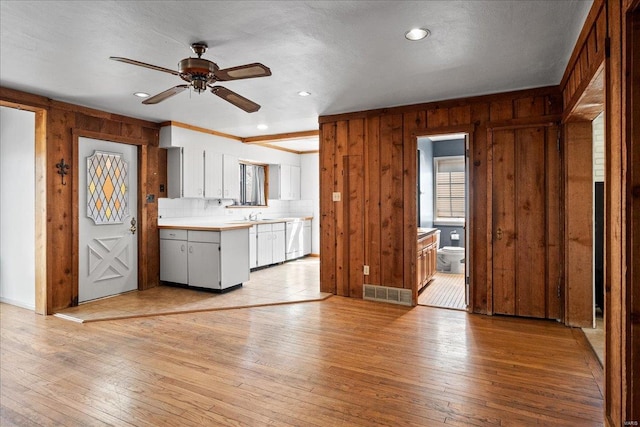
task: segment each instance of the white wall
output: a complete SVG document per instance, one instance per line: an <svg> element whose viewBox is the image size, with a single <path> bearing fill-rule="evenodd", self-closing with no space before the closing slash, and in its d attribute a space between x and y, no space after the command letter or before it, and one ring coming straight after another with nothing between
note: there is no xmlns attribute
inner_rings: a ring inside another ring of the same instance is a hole
<svg viewBox="0 0 640 427"><path fill-rule="evenodd" d="M604 182L605 157L604 156L604 111L592 121L593 137L593 182Z"/></svg>
<svg viewBox="0 0 640 427"><path fill-rule="evenodd" d="M35 113L0 106L0 301L35 310Z"/></svg>

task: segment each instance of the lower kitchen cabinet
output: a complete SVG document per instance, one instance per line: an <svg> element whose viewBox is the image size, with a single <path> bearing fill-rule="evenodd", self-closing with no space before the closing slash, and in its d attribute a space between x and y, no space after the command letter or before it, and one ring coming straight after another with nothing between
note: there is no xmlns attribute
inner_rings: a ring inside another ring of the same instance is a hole
<svg viewBox="0 0 640 427"><path fill-rule="evenodd" d="M165 281L184 284L188 284L187 239L187 234L186 230L160 230L161 239L160 240L160 279Z"/></svg>
<svg viewBox="0 0 640 427"><path fill-rule="evenodd" d="M241 284L249 279L249 232L248 228L230 230L212 231L164 229L160 229L160 279L164 281L217 290L222 290Z"/></svg>
<svg viewBox="0 0 640 427"><path fill-rule="evenodd" d="M286 258L285 223L275 223L271 224L257 224L257 267L284 262Z"/></svg>

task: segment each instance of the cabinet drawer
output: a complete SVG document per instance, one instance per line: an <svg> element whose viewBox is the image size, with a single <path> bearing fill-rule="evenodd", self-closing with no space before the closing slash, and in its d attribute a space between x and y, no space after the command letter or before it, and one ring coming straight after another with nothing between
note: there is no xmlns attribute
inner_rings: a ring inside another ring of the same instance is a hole
<svg viewBox="0 0 640 427"><path fill-rule="evenodd" d="M271 226L276 224L258 224L257 227L257 232L259 233L266 232L270 232L273 230Z"/></svg>
<svg viewBox="0 0 640 427"><path fill-rule="evenodd" d="M173 240L187 240L187 230L171 229L160 229L160 239Z"/></svg>
<svg viewBox="0 0 640 427"><path fill-rule="evenodd" d="M282 222L278 222L280 223L275 223L271 224L272 226L272 231L280 231L285 230L286 223Z"/></svg>
<svg viewBox="0 0 640 427"><path fill-rule="evenodd" d="M188 240L191 242L216 243L220 243L220 232L207 231L188 230Z"/></svg>

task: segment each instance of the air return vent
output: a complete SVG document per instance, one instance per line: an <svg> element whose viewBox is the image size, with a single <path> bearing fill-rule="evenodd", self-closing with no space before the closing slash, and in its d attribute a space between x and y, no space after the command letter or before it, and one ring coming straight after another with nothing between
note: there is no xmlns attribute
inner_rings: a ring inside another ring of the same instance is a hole
<svg viewBox="0 0 640 427"><path fill-rule="evenodd" d="M412 305L412 291L409 289L364 284L363 295L363 299L368 300L393 303L410 306Z"/></svg>

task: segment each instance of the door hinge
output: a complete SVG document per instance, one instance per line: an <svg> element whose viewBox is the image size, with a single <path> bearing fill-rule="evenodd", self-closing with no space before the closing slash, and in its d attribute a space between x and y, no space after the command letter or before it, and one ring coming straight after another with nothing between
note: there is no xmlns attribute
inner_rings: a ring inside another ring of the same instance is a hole
<svg viewBox="0 0 640 427"><path fill-rule="evenodd" d="M557 298L560 298L561 296L561 278L558 278L557 291Z"/></svg>
<svg viewBox="0 0 640 427"><path fill-rule="evenodd" d="M557 150L560 154L561 152L561 134L559 130L558 129L557 140Z"/></svg>

